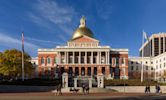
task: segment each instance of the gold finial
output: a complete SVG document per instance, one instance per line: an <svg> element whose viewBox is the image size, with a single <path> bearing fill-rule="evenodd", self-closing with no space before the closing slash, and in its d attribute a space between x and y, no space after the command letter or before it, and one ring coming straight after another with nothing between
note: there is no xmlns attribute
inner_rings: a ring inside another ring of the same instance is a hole
<svg viewBox="0 0 166 100"><path fill-rule="evenodd" d="M85 16L82 16L81 20L80 18L80 23L79 27L85 27L86 23L86 19Z"/></svg>

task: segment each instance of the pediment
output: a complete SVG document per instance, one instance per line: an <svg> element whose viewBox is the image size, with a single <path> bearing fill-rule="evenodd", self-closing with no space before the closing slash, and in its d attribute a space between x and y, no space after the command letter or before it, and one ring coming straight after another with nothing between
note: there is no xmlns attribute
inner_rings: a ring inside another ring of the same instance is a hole
<svg viewBox="0 0 166 100"><path fill-rule="evenodd" d="M78 37L69 41L70 42L100 42L98 40L84 35L79 37Z"/></svg>

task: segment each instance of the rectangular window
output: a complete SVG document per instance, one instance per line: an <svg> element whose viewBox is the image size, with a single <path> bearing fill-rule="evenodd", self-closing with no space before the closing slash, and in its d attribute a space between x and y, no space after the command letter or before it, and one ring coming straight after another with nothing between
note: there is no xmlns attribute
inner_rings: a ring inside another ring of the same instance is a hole
<svg viewBox="0 0 166 100"><path fill-rule="evenodd" d="M84 61L84 56L81 56L81 62L83 65Z"/></svg>
<svg viewBox="0 0 166 100"><path fill-rule="evenodd" d="M74 57L70 56L69 59L69 63L70 63L74 62L72 61L73 59L72 58Z"/></svg>
<svg viewBox="0 0 166 100"><path fill-rule="evenodd" d="M159 38L154 38L154 53L156 57L159 53Z"/></svg>
<svg viewBox="0 0 166 100"><path fill-rule="evenodd" d="M151 67L151 70L153 70L153 67Z"/></svg>
<svg viewBox="0 0 166 100"><path fill-rule="evenodd" d="M116 61L116 66L120 65L119 64L119 58L117 56Z"/></svg>
<svg viewBox="0 0 166 100"><path fill-rule="evenodd" d="M41 59L41 64L44 64L44 58Z"/></svg>
<svg viewBox="0 0 166 100"><path fill-rule="evenodd" d="M56 64L56 58L54 58L54 64Z"/></svg>
<svg viewBox="0 0 166 100"><path fill-rule="evenodd" d="M47 64L50 64L50 58L47 58Z"/></svg>
<svg viewBox="0 0 166 100"><path fill-rule="evenodd" d="M131 70L133 70L133 66L131 66Z"/></svg>
<svg viewBox="0 0 166 100"><path fill-rule="evenodd" d="M122 64L125 64L125 58L122 58Z"/></svg>

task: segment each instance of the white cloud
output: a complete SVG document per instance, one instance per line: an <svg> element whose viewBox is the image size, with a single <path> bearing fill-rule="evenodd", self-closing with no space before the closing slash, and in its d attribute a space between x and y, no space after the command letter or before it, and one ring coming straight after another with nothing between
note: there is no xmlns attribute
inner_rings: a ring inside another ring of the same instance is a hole
<svg viewBox="0 0 166 100"><path fill-rule="evenodd" d="M54 1L45 0L44 2L44 0L40 0L37 5L35 5L36 10L37 10L41 17L42 17L56 24L62 24L67 23L72 21L72 18L75 13L74 9L71 7L66 6L62 6L58 5L58 3Z"/></svg>
<svg viewBox="0 0 166 100"><path fill-rule="evenodd" d="M21 49L22 44L21 46L22 43L21 38L21 37L20 35L20 39L15 38L5 34L6 33L0 33L0 45L3 46L7 47L8 48L12 48ZM25 51L26 49L28 53L32 53L36 52L36 51L39 47L36 45L28 42L24 42L25 47L24 45L25 49Z"/></svg>
<svg viewBox="0 0 166 100"><path fill-rule="evenodd" d="M73 19L77 18L77 14L75 10L72 7L58 4L56 1L46 0L38 0L33 6L34 11L32 12L28 12L28 16L32 19L33 22L40 26L47 28L49 31L51 26L52 27L55 26L54 30L57 29L58 29L64 32L66 34L62 35L65 37L63 39L67 37L72 35L72 24L74 24L75 20Z"/></svg>

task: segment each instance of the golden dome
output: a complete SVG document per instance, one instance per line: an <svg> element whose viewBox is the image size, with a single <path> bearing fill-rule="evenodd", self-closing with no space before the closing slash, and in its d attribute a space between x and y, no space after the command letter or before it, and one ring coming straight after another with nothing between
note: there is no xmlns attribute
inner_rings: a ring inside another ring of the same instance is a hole
<svg viewBox="0 0 166 100"><path fill-rule="evenodd" d="M74 39L81 36L85 35L89 37L92 37L93 39L93 34L91 30L90 29L86 27L86 21L85 17L83 17L80 19L80 23L79 28L78 28L74 31L72 39Z"/></svg>
<svg viewBox="0 0 166 100"><path fill-rule="evenodd" d="M74 31L72 39L85 35L89 37L92 37L93 39L93 34L91 30L89 28L85 27L81 27L77 28L75 32Z"/></svg>

